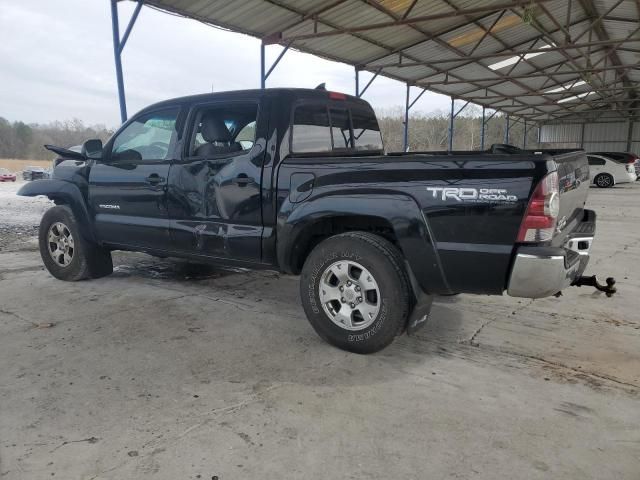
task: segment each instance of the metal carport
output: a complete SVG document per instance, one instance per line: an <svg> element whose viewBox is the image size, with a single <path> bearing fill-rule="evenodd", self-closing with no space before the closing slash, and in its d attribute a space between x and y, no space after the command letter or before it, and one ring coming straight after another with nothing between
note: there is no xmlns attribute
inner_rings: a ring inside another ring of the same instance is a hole
<svg viewBox="0 0 640 480"><path fill-rule="evenodd" d="M121 53L143 4L151 7L261 39L260 86L264 88L269 75L289 48L355 66L355 94L361 97L378 74L406 83L405 114L405 149L410 109L424 90L431 90L451 97L449 148L452 144L454 117L469 103L481 105L483 113L483 127L487 109L505 114L507 135L510 117L530 125L581 124L614 122L625 125L628 135L627 150L631 150L640 102L640 0L258 0L139 0L133 15L121 38L119 31L117 0L112 0L114 50L122 119L127 118ZM283 51L272 66L265 65L265 45L280 44ZM371 72L374 77L365 85L361 85L359 75L363 71ZM455 111L454 100L465 102L460 110Z"/></svg>

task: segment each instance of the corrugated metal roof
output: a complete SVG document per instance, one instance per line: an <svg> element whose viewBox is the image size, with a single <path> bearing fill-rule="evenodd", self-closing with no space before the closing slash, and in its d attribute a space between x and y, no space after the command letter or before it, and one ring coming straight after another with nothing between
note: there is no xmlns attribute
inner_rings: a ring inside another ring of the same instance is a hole
<svg viewBox="0 0 640 480"><path fill-rule="evenodd" d="M278 43L326 58L351 64L360 69L370 71L434 91L540 121L580 118L597 118L604 110L619 117L637 114L640 107L640 56L640 5L637 0L575 0L569 5L566 0L208 0L144 0L145 4L213 25L261 38L266 43ZM552 93L543 93L579 80L587 83L578 88ZM591 91L598 92L584 97L570 98L579 93L585 94Z"/></svg>

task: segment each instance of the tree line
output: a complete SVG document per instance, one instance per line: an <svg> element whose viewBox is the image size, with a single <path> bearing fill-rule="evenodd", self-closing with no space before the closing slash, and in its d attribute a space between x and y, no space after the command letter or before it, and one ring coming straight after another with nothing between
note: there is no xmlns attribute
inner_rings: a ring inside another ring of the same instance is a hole
<svg viewBox="0 0 640 480"><path fill-rule="evenodd" d="M12 122L0 117L0 158L33 159L53 159L56 155L44 149L43 144L51 144L67 148L76 145L81 145L86 139L99 138L104 142L113 134L114 130L103 125L94 125L88 126L78 119L41 124L29 124L19 121ZM448 148L449 113L439 110L427 113L414 112L409 118L409 151L442 151ZM453 150L479 150L481 145L481 111L479 107L469 106L455 118ZM401 151L403 147L403 127L404 117L402 107L377 111L378 119L387 151ZM496 143L505 143L505 117L501 114L496 114L485 126L485 149ZM524 123L511 119L509 144L523 147ZM529 126L527 130L527 147L532 148L537 146L537 127Z"/></svg>
<svg viewBox="0 0 640 480"><path fill-rule="evenodd" d="M113 130L103 125L86 126L81 120L76 119L64 121L60 121L44 124L27 124L21 121L10 122L4 118L0 117L0 158L9 158L39 160L53 159L56 155L44 149L43 145L51 144L67 148L73 146L82 144L86 139L99 138L105 141L113 134Z"/></svg>
<svg viewBox="0 0 640 480"><path fill-rule="evenodd" d="M410 116L408 141L409 151L443 151L448 149L449 125L449 112L438 110L433 112L423 113L416 112ZM481 108L476 106L468 106L454 120L453 150L481 150L481 138L482 116ZM401 151L403 147L403 135L404 117L402 108L398 107L390 110L381 110L377 112L378 119L387 151ZM486 122L484 148L488 149L492 144L505 143L506 117L499 112ZM525 130L523 122L517 119L511 118L510 123L508 143L523 148ZM527 130L526 148L534 148L538 146L538 138L537 127L528 124Z"/></svg>

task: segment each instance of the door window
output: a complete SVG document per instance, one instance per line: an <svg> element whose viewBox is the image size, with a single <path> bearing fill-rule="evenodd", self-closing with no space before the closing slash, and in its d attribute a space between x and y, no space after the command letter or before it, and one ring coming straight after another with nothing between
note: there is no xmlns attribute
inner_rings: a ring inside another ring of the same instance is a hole
<svg viewBox="0 0 640 480"><path fill-rule="evenodd" d="M590 166L601 166L606 164L606 160L595 157L589 156L588 158L588 162Z"/></svg>
<svg viewBox="0 0 640 480"><path fill-rule="evenodd" d="M235 154L250 150L254 144L256 136L256 125L258 110L258 105L254 103L244 104L219 105L201 108L196 112L194 126L188 154L189 157L205 157L223 154Z"/></svg>
<svg viewBox="0 0 640 480"><path fill-rule="evenodd" d="M115 139L113 143L111 158L115 161L129 161L166 160L172 152L177 137L176 122L179 112L179 108L174 108L141 115L128 125Z"/></svg>

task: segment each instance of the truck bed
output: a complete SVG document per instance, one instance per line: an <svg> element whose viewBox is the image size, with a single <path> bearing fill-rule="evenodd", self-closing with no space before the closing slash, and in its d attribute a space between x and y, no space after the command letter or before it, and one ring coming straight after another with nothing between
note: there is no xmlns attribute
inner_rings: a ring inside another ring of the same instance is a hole
<svg viewBox="0 0 640 480"><path fill-rule="evenodd" d="M548 246L562 246L566 236L582 218L588 187L588 168L584 151L572 151L556 156L547 153L491 154L480 152L427 153L419 152L372 156L337 157L332 156L292 157L282 162L277 176L288 181L278 183L278 206L276 210L291 216L294 210L301 209L309 216L311 206L321 204L330 210L332 202L348 202L352 199L371 197L371 215L386 220L395 229L407 232L408 239L397 239L404 253L415 271L418 264L417 279L426 291L437 293L472 293L501 294L506 288L518 232L533 189L546 174L557 169L560 181L560 228ZM305 191L303 200L291 202L300 188ZM304 179L299 186L289 178ZM379 203L379 198L386 198L386 207Z"/></svg>

